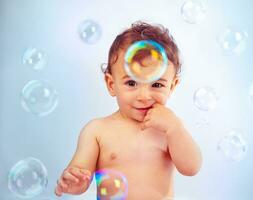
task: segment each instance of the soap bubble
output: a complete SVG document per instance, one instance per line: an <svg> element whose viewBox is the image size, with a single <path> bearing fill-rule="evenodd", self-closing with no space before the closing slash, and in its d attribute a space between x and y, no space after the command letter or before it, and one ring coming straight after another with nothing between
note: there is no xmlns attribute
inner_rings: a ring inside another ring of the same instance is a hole
<svg viewBox="0 0 253 200"><path fill-rule="evenodd" d="M103 169L105 170L100 170L96 171L95 175L96 179L97 189L97 199L100 200L122 200L126 199L127 194L128 190L128 184L127 180L123 174L117 171L113 170L109 170Z"/></svg>
<svg viewBox="0 0 253 200"><path fill-rule="evenodd" d="M124 65L126 73L132 78L136 81L146 83L152 82L158 80L165 73L168 66L168 61L166 53L164 49L161 45L156 42L152 40L142 40L136 42L129 47L125 55L125 65Z"/></svg>
<svg viewBox="0 0 253 200"><path fill-rule="evenodd" d="M231 52L236 54L240 54L246 50L248 39L248 33L245 31L238 30L231 28L226 28L225 30L218 35L217 40L218 43L225 52Z"/></svg>
<svg viewBox="0 0 253 200"><path fill-rule="evenodd" d="M44 116L49 114L57 107L58 103L58 93L54 87L47 81L41 80L30 80L24 87L21 93L21 104L24 109L28 112L30 112L38 116Z"/></svg>
<svg viewBox="0 0 253 200"><path fill-rule="evenodd" d="M186 0L181 7L181 14L185 22L192 24L194 24L202 22L206 17L207 7L206 3L202 0Z"/></svg>
<svg viewBox="0 0 253 200"><path fill-rule="evenodd" d="M222 137L218 143L217 148L218 152L220 152L226 160L240 161L241 160L246 156L247 150L247 145L245 139L244 133L242 131L235 129L233 129L229 131Z"/></svg>
<svg viewBox="0 0 253 200"><path fill-rule="evenodd" d="M43 70L46 65L48 61L48 57L46 53L41 50L34 48L31 47L26 50L23 56L23 64L31 67L32 69L37 70Z"/></svg>
<svg viewBox="0 0 253 200"><path fill-rule="evenodd" d="M84 20L79 26L79 34L81 38L85 43L89 44L93 44L97 42L100 38L102 34L102 29L100 25L96 22L92 20Z"/></svg>
<svg viewBox="0 0 253 200"><path fill-rule="evenodd" d="M43 191L46 187L48 182L47 177L47 171L43 163L39 160L35 158L29 157L16 163L11 169L9 173L8 180L8 186L9 190L19 197L24 198L31 198L36 196L43 192Z"/></svg>
<svg viewBox="0 0 253 200"><path fill-rule="evenodd" d="M203 87L198 89L197 89L194 94L193 101L194 99L194 103L198 109L205 111L207 111L211 110L215 108L218 100L216 93L213 88L209 87Z"/></svg>

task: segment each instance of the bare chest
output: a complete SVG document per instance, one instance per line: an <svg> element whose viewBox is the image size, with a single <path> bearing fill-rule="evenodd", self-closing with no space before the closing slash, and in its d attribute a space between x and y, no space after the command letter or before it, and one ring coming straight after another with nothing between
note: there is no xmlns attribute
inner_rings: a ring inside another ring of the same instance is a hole
<svg viewBox="0 0 253 200"><path fill-rule="evenodd" d="M98 161L99 168L110 167L114 167L118 165L131 166L151 166L155 164L157 166L165 166L169 160L169 156L167 150L167 145L166 136L164 133L158 132L153 129L149 129L142 131L134 129L124 128L123 127L120 129L113 128L115 129L108 130L102 134L99 142L100 148L99 160Z"/></svg>

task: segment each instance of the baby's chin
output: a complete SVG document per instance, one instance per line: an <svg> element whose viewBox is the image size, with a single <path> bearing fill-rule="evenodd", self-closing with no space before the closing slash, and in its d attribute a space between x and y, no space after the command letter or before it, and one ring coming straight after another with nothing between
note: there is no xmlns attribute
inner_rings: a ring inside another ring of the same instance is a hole
<svg viewBox="0 0 253 200"><path fill-rule="evenodd" d="M132 119L138 123L142 123L145 117L145 114L144 116L132 117Z"/></svg>

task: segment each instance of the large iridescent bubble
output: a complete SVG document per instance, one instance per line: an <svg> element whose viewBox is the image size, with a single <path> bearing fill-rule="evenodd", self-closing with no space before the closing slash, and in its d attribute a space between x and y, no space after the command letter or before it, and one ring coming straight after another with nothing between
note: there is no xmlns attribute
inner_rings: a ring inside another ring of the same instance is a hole
<svg viewBox="0 0 253 200"><path fill-rule="evenodd" d="M248 34L246 31L238 30L234 28L227 28L224 30L218 35L217 40L218 43L225 52L230 52L236 54L240 54L244 52L246 50L248 42Z"/></svg>
<svg viewBox="0 0 253 200"><path fill-rule="evenodd" d="M22 90L21 95L21 104L22 106L26 111L38 116L44 116L49 114L57 107L58 103L58 93L54 87L48 81L42 80L31 80L26 84Z"/></svg>
<svg viewBox="0 0 253 200"><path fill-rule="evenodd" d="M133 43L127 50L125 56L125 65L124 65L126 73L132 78L136 81L144 83L147 83L152 82L158 80L165 73L168 66L168 59L166 53L166 52L162 46L158 43L152 40L143 40Z"/></svg>
<svg viewBox="0 0 253 200"><path fill-rule="evenodd" d="M14 165L9 172L8 181L8 186L9 190L15 194L17 196L23 198L31 198L36 196L43 192L43 191L46 187L48 182L47 175L47 171L43 163L39 160L35 158L30 157L23 160L21 160Z"/></svg>
<svg viewBox="0 0 253 200"><path fill-rule="evenodd" d="M97 199L100 200L125 200L127 196L128 190L128 182L125 176L121 173L115 170L109 170L105 169L103 170L99 170L95 173L97 188Z"/></svg>
<svg viewBox="0 0 253 200"><path fill-rule="evenodd" d="M239 161L243 159L246 156L247 152L247 144L245 138L245 134L243 134L243 132L237 129L233 129L229 131L220 139L220 140L217 145L217 149L221 154L225 160Z"/></svg>
<svg viewBox="0 0 253 200"><path fill-rule="evenodd" d="M79 26L79 35L82 40L86 43L89 44L93 44L97 42L101 37L102 33L102 29L101 27L96 21L88 19L88 20L83 21Z"/></svg>
<svg viewBox="0 0 253 200"><path fill-rule="evenodd" d="M202 22L206 17L207 10L207 6L205 2L206 1L200 0L186 0L181 7L181 15L185 22L192 24L194 24Z"/></svg>
<svg viewBox="0 0 253 200"><path fill-rule="evenodd" d="M47 54L43 51L36 48L31 47L26 50L23 56L23 64L28 66L32 68L34 70L40 70L44 69L44 68L48 62L48 58Z"/></svg>

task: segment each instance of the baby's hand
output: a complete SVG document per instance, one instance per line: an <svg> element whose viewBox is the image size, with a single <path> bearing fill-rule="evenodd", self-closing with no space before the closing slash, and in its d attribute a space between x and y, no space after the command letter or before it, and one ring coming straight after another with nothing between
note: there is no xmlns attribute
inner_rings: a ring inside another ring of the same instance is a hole
<svg viewBox="0 0 253 200"><path fill-rule="evenodd" d="M75 167L72 167L65 169L59 180L57 181L57 185L55 189L55 193L57 196L61 196L63 193L76 194L80 194L85 191L88 187L90 183L91 177L91 172L88 170L82 169Z"/></svg>
<svg viewBox="0 0 253 200"><path fill-rule="evenodd" d="M174 131L179 127L181 123L178 117L168 108L167 108L163 105L156 103L149 110L144 118L143 122L141 124L141 129L144 130L144 129L152 127L161 131L163 131L167 133L170 133Z"/></svg>

